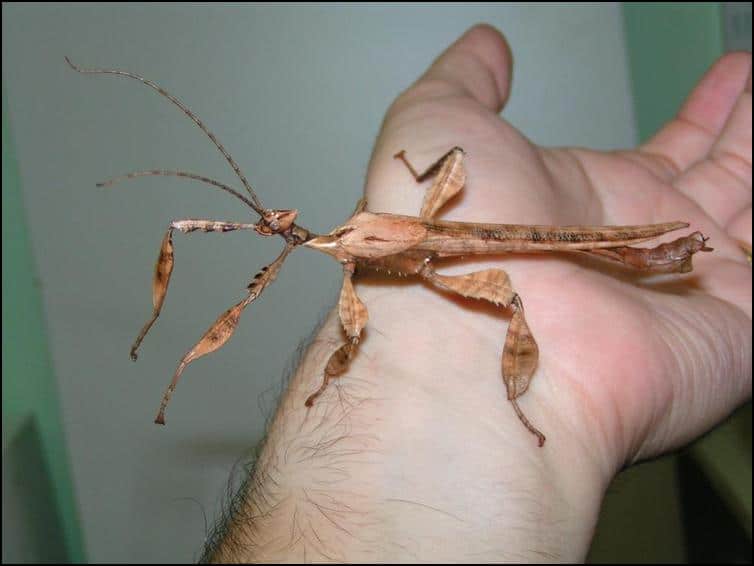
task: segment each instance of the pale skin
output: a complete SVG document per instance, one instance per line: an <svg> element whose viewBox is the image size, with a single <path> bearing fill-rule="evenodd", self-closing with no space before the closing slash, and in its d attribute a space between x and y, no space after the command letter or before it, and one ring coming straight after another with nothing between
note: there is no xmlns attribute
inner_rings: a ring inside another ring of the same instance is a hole
<svg viewBox="0 0 754 566"><path fill-rule="evenodd" d="M652 287L620 271L607 272L558 256L508 256L491 261L467 261L445 273L463 273L488 267L503 267L526 302L527 319L540 345L540 360L532 385L520 404L549 439L539 451L506 405L499 373L503 331L508 317L476 301L455 299L424 285L394 283L393 279L358 279L355 287L369 311L369 324L350 370L308 410L300 404L320 382L320 373L333 348L344 340L336 315L330 317L295 376L273 422L256 474L283 488L271 488L280 504L267 516L264 502L252 493L247 509L258 515L255 532L244 521L230 529L243 544L221 543L213 558L246 560L422 560L427 561L584 560L606 486L622 466L682 446L724 418L751 395L751 269L738 242L751 243L751 58L739 53L721 59L695 89L675 120L646 145L631 152L602 153L583 150L537 148L497 115L510 89L511 56L503 37L488 27L476 27L459 40L391 107L371 161L366 193L370 209L416 216L424 194L392 157L399 148L410 148L410 160L420 169L457 144L469 154L468 184L459 202L443 217L455 220L547 224L631 224L683 218L711 238L716 252L695 257L695 272Z"/></svg>
<svg viewBox="0 0 754 566"><path fill-rule="evenodd" d="M539 451L508 405L500 372L500 356L511 311L438 291L434 285L369 276L354 277L354 288L370 317L348 371L324 389L311 408L304 404L322 383L322 373L333 353L354 331L333 312L307 352L271 424L242 513L209 557L221 561L500 561L583 560L605 488L621 466L674 449L703 433L751 395L751 271L740 243L751 245L751 58L739 53L721 59L692 93L676 119L646 145L631 152L599 153L584 149L539 149L498 116L510 89L511 54L504 39L492 28L478 25L461 38L389 110L370 165L366 194L370 210L415 216L421 208L423 191L392 154L402 148L420 170L452 147L461 144L468 155L466 188L441 212L446 220L551 225L639 225L682 219L710 238L716 252L697 255L693 274L665 276L648 282L627 270L562 255L513 255L458 261L437 268L446 276L503 268L526 304L526 318L541 348L531 387L519 404L548 437L547 445ZM274 279L275 263L249 292L254 293ZM223 315L234 319L247 304L247 297Z"/></svg>
<svg viewBox="0 0 754 566"><path fill-rule="evenodd" d="M685 444L723 418L751 393L751 271L739 242L751 243L751 129L750 58L739 53L720 60L693 92L676 119L646 145L633 152L602 153L570 149L547 150L535 147L497 115L509 91L511 58L505 41L492 29L475 28L449 49L390 109L371 163L366 193L371 210L415 215L424 197L391 158L397 148L411 148L411 160L424 166L463 137L464 150L475 159L463 197L445 217L466 221L554 224L630 224L682 218L711 237L717 251L697 258L694 276L674 276L655 288L622 272L608 272L560 257L510 256L493 261L468 261L445 272L460 273L502 265L526 301L527 317L540 345L540 361L523 406L532 420L548 433L548 446L538 451L502 401L503 385L489 376L498 375L504 317L480 303L439 295L431 287L361 277L355 286L370 315L368 329L347 376L325 391L312 409L301 409L333 348L344 340L336 315L331 316L297 372L275 418L257 468L257 477L271 488L252 490L245 507L256 519L236 523L211 557L220 560L392 560L497 561L584 560L604 490L620 467Z"/></svg>

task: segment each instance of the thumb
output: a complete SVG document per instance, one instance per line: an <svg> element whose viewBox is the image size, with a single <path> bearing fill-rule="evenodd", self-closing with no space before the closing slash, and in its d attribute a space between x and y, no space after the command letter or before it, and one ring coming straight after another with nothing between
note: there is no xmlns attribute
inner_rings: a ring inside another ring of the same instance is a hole
<svg viewBox="0 0 754 566"><path fill-rule="evenodd" d="M508 99L512 76L512 55L507 41L499 31L487 24L478 24L468 30L438 57L424 74L401 98L403 102L412 103L450 96L468 96L496 113L500 112Z"/></svg>

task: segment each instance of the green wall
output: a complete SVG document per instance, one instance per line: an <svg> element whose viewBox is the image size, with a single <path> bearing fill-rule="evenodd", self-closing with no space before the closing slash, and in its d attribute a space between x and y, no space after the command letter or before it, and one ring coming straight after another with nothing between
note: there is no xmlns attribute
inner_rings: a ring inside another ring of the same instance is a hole
<svg viewBox="0 0 754 566"><path fill-rule="evenodd" d="M721 3L646 3L638 2L623 4L625 33L640 141L646 140L664 123L673 117L683 100L704 73L723 52Z"/></svg>
<svg viewBox="0 0 754 566"><path fill-rule="evenodd" d="M69 470L57 390L48 348L44 316L27 229L19 172L15 157L7 110L7 101L3 91L2 108L2 316L3 332L2 350L3 464L3 561L46 562L56 561L81 563L85 561L83 541L78 521L75 496Z"/></svg>

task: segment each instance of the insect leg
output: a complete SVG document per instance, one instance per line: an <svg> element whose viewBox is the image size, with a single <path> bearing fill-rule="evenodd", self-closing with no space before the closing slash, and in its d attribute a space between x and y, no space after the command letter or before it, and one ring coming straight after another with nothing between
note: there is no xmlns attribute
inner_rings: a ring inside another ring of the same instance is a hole
<svg viewBox="0 0 754 566"><path fill-rule="evenodd" d="M309 396L304 404L310 408L316 399L326 388L331 379L339 377L348 370L351 360L356 352L362 330L368 321L368 311L357 295L353 286L352 278L355 268L354 263L346 263L344 267L344 277L338 306L339 316L348 341L332 354L325 367L323 380L319 389Z"/></svg>
<svg viewBox="0 0 754 566"><path fill-rule="evenodd" d="M353 212L350 216L354 216L362 212L366 209L367 203L367 201L365 197L361 197L358 201Z"/></svg>
<svg viewBox="0 0 754 566"><path fill-rule="evenodd" d="M393 157L403 161L418 183L434 175L434 180L432 185L425 195L420 215L423 220L433 218L442 206L463 188L466 178L466 173L463 163L464 151L456 146L419 175L404 155L406 150L402 150Z"/></svg>
<svg viewBox="0 0 754 566"><path fill-rule="evenodd" d="M248 293L245 298L219 316L202 337L182 358L168 387L163 396L155 422L159 424L165 424L164 412L183 372L190 363L197 359L215 351L224 345L234 333L240 319L242 311L260 295L264 289L274 281L285 259L294 246L288 244L279 256L272 263L265 267L258 273L247 287Z"/></svg>
<svg viewBox="0 0 754 566"><path fill-rule="evenodd" d="M514 310L507 332L502 361L502 370L504 382L506 386L508 398L521 421L528 430L538 438L538 443L540 447L544 445L545 437L539 430L530 423L521 410L516 400L520 396L527 390L537 365L539 354L537 344L525 320L523 305L520 296L516 294L511 304Z"/></svg>
<svg viewBox="0 0 754 566"><path fill-rule="evenodd" d="M160 314L167 291L174 264L174 250L172 240L173 229L185 232L190 232L195 230L224 232L241 229L251 229L255 225L209 220L195 220L187 219L172 221L163 239L154 272L152 286L153 313L151 317L143 327L132 345L130 352L131 359L135 361L138 356L137 350L146 335Z"/></svg>
<svg viewBox="0 0 754 566"><path fill-rule="evenodd" d="M508 276L504 271L497 269L490 269L457 276L448 276L437 274L428 261L420 274L424 279L441 289L466 297L486 300L494 304L513 308L513 314L507 331L502 360L502 372L508 399L512 404L518 417L527 429L537 437L540 447L545 443L545 436L528 420L519 407L516 399L525 393L536 368L538 360L538 348L525 319L523 305L519 296L513 289Z"/></svg>

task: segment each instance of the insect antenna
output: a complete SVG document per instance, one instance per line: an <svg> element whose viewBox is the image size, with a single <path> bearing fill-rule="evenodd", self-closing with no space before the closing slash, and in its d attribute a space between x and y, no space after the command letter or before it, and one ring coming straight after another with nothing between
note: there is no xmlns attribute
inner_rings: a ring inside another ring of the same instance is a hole
<svg viewBox="0 0 754 566"><path fill-rule="evenodd" d="M252 207L260 216L264 216L265 210L248 181L233 158L215 136L199 118L184 104L180 100L152 81L136 74L126 71L114 69L84 68L75 65L66 55L65 59L68 65L74 70L83 74L108 74L121 76L133 79L138 81L153 89L166 98L183 111L209 138L223 155L243 184L250 195L253 202Z"/></svg>
<svg viewBox="0 0 754 566"><path fill-rule="evenodd" d="M157 169L153 170L147 170L137 171L111 178L105 181L96 183L96 187L108 187L120 182L140 177L151 176L173 176L191 179L200 181L216 187L231 194L253 209L257 210L254 203L231 187L213 179L189 172L174 170L162 170Z"/></svg>

